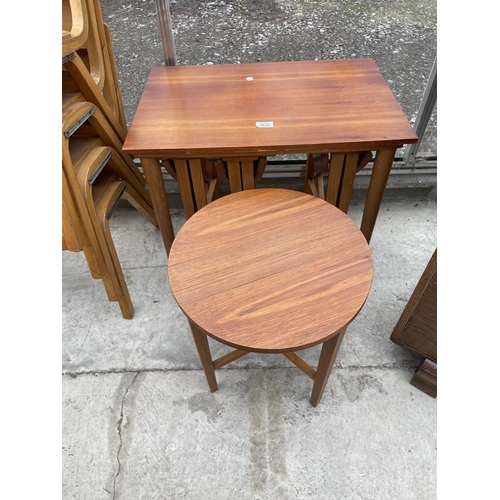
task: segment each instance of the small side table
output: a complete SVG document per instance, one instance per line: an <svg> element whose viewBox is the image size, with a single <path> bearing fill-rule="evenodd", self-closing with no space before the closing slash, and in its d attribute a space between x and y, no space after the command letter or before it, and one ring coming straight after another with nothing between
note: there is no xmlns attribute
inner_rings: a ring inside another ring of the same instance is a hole
<svg viewBox="0 0 500 500"><path fill-rule="evenodd" d="M372 256L365 238L354 222L333 205L306 193L281 189L254 189L225 196L200 209L181 228L171 248L168 265L169 281L176 301L187 317L211 392L218 390L215 370L251 352L282 353L314 381L310 403L316 407L321 398L347 327L357 315L366 301L373 278ZM313 368L293 351L323 344L317 368ZM207 336L236 349L214 361L211 355Z"/></svg>

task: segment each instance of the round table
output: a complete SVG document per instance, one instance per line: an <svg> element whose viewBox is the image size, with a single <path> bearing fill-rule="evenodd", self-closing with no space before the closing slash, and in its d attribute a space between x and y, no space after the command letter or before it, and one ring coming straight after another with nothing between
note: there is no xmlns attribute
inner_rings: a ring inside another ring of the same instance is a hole
<svg viewBox="0 0 500 500"><path fill-rule="evenodd" d="M349 217L330 203L305 193L290 190L260 188L227 195L209 204L194 214L182 227L175 238L168 260L168 274L173 295L188 320L210 389L217 390L215 370L250 352L282 353L314 380L310 402L315 407L320 401L346 329L360 311L368 296L373 276L373 265L370 249L361 231ZM293 352L323 343L316 371ZM211 355L207 336L237 349L214 361Z"/></svg>

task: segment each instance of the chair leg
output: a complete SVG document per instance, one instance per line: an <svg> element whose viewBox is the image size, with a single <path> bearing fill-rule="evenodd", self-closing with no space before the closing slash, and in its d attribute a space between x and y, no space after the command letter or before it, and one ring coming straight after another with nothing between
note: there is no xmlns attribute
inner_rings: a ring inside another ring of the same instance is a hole
<svg viewBox="0 0 500 500"><path fill-rule="evenodd" d="M76 209L73 202L66 179L65 175L63 170L62 175L62 232L65 243L65 249L74 252L78 252L83 249L82 236L82 230Z"/></svg>
<svg viewBox="0 0 500 500"><path fill-rule="evenodd" d="M116 181L109 184L98 198L96 202L96 210L101 228L112 263L114 275L118 283L118 286L116 291L117 299L121 309L122 315L125 319L131 319L134 314L134 310L128 289L110 231L109 219L114 208L119 200L125 186L125 183L121 181Z"/></svg>
<svg viewBox="0 0 500 500"><path fill-rule="evenodd" d="M76 181L91 224L96 240L99 253L103 261L103 270L101 276L109 301L119 301L121 294L121 286L115 271L115 267L112 255L109 250L99 217L96 205L98 198L103 195L110 184L118 181L118 177L112 172L107 171L101 172L97 178L93 179L96 168L99 164L99 157L89 155L83 162L81 162L76 170Z"/></svg>
<svg viewBox="0 0 500 500"><path fill-rule="evenodd" d="M102 279L104 272L104 262L98 246L96 236L94 231L84 202L76 191L76 186L70 186L70 179L68 175L72 172L66 169L63 160L62 179L62 189L63 201L66 209L74 208L74 212L67 212L69 216L72 216L72 225L75 230L79 231L79 244L84 253L91 275L95 279Z"/></svg>

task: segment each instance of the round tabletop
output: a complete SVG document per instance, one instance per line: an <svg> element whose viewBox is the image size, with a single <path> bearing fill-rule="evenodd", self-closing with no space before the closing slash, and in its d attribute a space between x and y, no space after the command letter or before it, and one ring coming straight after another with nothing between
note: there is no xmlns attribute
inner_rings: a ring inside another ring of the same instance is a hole
<svg viewBox="0 0 500 500"><path fill-rule="evenodd" d="M189 319L208 335L225 344L244 350L259 352L285 352L303 349L326 341L354 319L366 301L373 279L373 264L369 246L356 224L345 214L331 204L309 194L291 190L258 188L227 195L207 205L192 216L179 231L171 248L168 263L168 274L172 291L177 303Z"/></svg>

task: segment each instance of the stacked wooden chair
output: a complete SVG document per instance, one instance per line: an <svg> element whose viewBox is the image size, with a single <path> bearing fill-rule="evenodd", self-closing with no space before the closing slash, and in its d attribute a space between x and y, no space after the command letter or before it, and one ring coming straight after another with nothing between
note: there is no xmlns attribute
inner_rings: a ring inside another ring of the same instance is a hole
<svg viewBox="0 0 500 500"><path fill-rule="evenodd" d="M62 21L62 249L74 252L83 251L92 277L102 280L109 300L118 302L123 318L133 318L134 310L110 230L109 220L120 199L126 200L154 225L158 225L144 176L130 156L123 153L122 148L127 129L121 94L109 30L102 20L100 0L62 0Z"/></svg>

